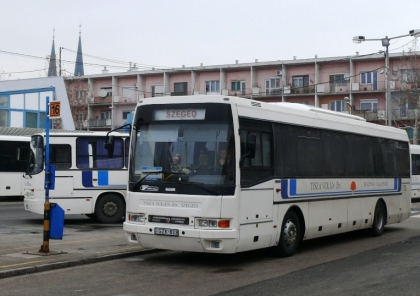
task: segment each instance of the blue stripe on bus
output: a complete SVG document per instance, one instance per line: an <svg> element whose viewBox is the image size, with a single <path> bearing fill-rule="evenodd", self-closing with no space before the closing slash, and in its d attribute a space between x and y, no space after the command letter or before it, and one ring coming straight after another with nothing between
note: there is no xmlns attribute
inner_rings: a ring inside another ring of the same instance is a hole
<svg viewBox="0 0 420 296"><path fill-rule="evenodd" d="M105 186L109 185L108 178L108 171L98 171L98 185L101 186Z"/></svg>
<svg viewBox="0 0 420 296"><path fill-rule="evenodd" d="M331 196L343 196L364 194L373 193L383 193L400 192L402 187L402 182L401 178L394 178L393 183L393 188L389 189L383 189L361 190L357 190L357 188L354 192L351 190L343 190L331 192L304 193L298 194L297 191L297 183L298 179L281 179L281 194L283 199L298 198L308 197Z"/></svg>
<svg viewBox="0 0 420 296"><path fill-rule="evenodd" d="M126 184L109 184L109 171L98 171L98 186L94 186L93 183L93 175L92 171L82 171L82 183L83 187L88 188L106 187L127 186Z"/></svg>
<svg viewBox="0 0 420 296"><path fill-rule="evenodd" d="M85 187L93 187L92 178L92 171L82 171L82 185Z"/></svg>

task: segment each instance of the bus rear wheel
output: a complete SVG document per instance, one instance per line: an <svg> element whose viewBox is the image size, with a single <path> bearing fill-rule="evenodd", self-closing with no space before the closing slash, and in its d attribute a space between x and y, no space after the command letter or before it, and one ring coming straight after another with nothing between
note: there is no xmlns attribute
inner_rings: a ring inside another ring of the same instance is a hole
<svg viewBox="0 0 420 296"><path fill-rule="evenodd" d="M288 257L293 255L296 251L299 245L301 237L300 221L298 216L294 210L289 210L286 214L283 220L282 225L280 236L280 240L275 250L276 255L282 257Z"/></svg>
<svg viewBox="0 0 420 296"><path fill-rule="evenodd" d="M121 197L117 195L113 194L105 194L99 198L96 204L95 209L95 215L98 220L103 223L117 223L122 221L124 217L125 211L125 205Z"/></svg>
<svg viewBox="0 0 420 296"><path fill-rule="evenodd" d="M372 227L370 230L371 235L375 237L377 236L381 236L383 234L385 225L386 223L386 211L384 203L382 201L378 201L375 207L373 225L372 223Z"/></svg>

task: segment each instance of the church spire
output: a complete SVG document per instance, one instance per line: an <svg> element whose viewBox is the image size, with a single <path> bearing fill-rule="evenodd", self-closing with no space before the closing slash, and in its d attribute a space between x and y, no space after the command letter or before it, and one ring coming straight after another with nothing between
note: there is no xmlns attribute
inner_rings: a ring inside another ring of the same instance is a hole
<svg viewBox="0 0 420 296"><path fill-rule="evenodd" d="M55 28L53 31L53 39L51 52L50 56L48 73L48 77L55 76L57 76L57 66L55 50L55 45L54 41L55 37Z"/></svg>
<svg viewBox="0 0 420 296"><path fill-rule="evenodd" d="M75 67L74 76L84 76L83 58L82 54L81 35L81 25L79 25L79 40L77 54Z"/></svg>

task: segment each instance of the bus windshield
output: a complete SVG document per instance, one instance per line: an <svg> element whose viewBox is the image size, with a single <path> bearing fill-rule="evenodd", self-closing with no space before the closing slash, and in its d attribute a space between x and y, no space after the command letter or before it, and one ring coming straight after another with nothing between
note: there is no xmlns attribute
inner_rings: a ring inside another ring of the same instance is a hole
<svg viewBox="0 0 420 296"><path fill-rule="evenodd" d="M234 152L233 130L231 121L214 121L206 119L203 114L203 120L154 120L136 125L137 132L132 134L133 141L130 177L130 182L136 182L140 185L165 182L170 183L196 184L207 186L225 186L234 184Z"/></svg>
<svg viewBox="0 0 420 296"><path fill-rule="evenodd" d="M31 136L30 149L30 153L29 157L28 166L26 172L27 175L34 175L38 174L43 171L44 155L44 147L43 138L41 135Z"/></svg>

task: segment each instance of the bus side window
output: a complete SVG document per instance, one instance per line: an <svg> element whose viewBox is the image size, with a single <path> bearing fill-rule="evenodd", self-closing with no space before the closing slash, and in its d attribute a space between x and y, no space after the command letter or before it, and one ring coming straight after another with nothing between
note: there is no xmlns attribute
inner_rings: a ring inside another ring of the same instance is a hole
<svg viewBox="0 0 420 296"><path fill-rule="evenodd" d="M420 155L412 155L412 175L418 175L420 170Z"/></svg>
<svg viewBox="0 0 420 296"><path fill-rule="evenodd" d="M113 155L111 158L108 152L105 148L105 139L98 139L95 152L94 163L94 168L109 169L122 169L124 165L123 158L124 154L123 149L123 140L120 138L114 138L113 151Z"/></svg>
<svg viewBox="0 0 420 296"><path fill-rule="evenodd" d="M57 170L68 169L71 167L71 146L69 145L50 145L50 163L51 165L55 165Z"/></svg>

